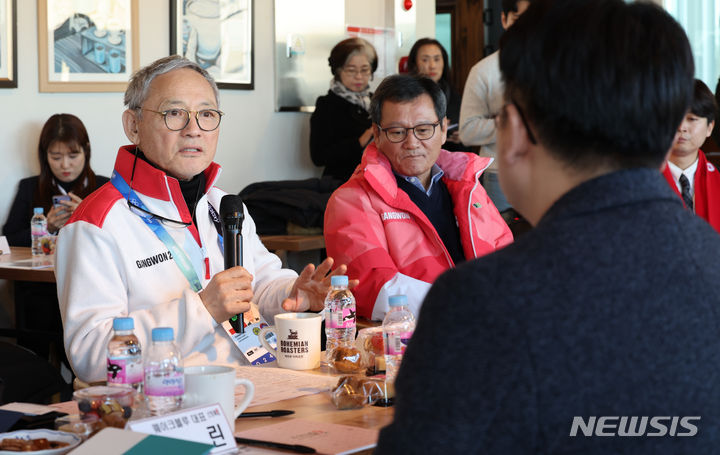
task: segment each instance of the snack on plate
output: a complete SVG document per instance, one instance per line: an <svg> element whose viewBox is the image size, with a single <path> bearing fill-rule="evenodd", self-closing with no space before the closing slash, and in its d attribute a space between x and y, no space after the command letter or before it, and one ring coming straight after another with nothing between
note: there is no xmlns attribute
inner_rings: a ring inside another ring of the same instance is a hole
<svg viewBox="0 0 720 455"><path fill-rule="evenodd" d="M361 356L360 352L357 348L350 346L341 346L334 349L331 354L330 366L337 371L343 373L358 373L364 370L364 368L361 363Z"/></svg>
<svg viewBox="0 0 720 455"><path fill-rule="evenodd" d="M361 376L344 376L339 379L337 386L331 392L332 401L338 409L354 409L373 404L384 397L384 380L377 378L369 378Z"/></svg>
<svg viewBox="0 0 720 455"><path fill-rule="evenodd" d="M120 428L124 428L127 421L132 414L132 407L134 400L135 391L132 387L124 386L95 386L74 391L73 398L78 404L78 408L82 417L89 415L96 415L105 425Z"/></svg>
<svg viewBox="0 0 720 455"><path fill-rule="evenodd" d="M49 440L45 438L31 439L27 440L23 439L7 438L9 439L3 439L0 443L0 450L20 452L35 451L53 449L65 447L70 444L67 442Z"/></svg>

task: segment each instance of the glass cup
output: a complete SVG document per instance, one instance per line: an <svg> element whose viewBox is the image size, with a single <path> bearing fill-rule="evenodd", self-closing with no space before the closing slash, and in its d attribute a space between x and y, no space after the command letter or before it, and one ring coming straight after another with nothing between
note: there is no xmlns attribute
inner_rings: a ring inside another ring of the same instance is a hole
<svg viewBox="0 0 720 455"><path fill-rule="evenodd" d="M96 43L94 46L94 55L95 61L99 64L103 64L105 61L105 45L104 45L100 43Z"/></svg>
<svg viewBox="0 0 720 455"><path fill-rule="evenodd" d="M73 400L77 402L81 417L93 415L99 418L105 425L120 428L124 428L127 421L133 414L133 406L136 391L132 387L126 386L93 386L87 388L76 390L73 394Z"/></svg>

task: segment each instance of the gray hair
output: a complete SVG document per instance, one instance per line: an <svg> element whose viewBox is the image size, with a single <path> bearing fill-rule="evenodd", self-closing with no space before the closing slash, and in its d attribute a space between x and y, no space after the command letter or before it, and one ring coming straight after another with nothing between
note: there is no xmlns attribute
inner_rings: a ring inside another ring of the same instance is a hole
<svg viewBox="0 0 720 455"><path fill-rule="evenodd" d="M138 70L131 76L128 87L124 96L124 102L127 108L135 110L139 109L148 96L149 87L154 78L160 75L165 74L177 69L188 68L194 70L200 74L208 81L212 88L215 96L215 101L219 104L219 95L218 88L214 80L210 74L196 63L178 55L173 55L159 59L148 65Z"/></svg>

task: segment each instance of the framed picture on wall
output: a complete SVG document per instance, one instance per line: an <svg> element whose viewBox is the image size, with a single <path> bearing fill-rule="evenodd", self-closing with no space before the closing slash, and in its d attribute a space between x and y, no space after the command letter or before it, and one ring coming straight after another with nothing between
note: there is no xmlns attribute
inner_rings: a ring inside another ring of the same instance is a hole
<svg viewBox="0 0 720 455"><path fill-rule="evenodd" d="M39 92L120 92L125 91L130 74L138 67L139 57L138 18L138 0L38 0Z"/></svg>
<svg viewBox="0 0 720 455"><path fill-rule="evenodd" d="M179 54L197 63L208 71L215 79L219 88L251 90L254 88L253 75L253 0L170 0L170 54Z"/></svg>
<svg viewBox="0 0 720 455"><path fill-rule="evenodd" d="M0 88L17 88L17 54L16 31L17 27L16 18L16 0L0 0Z"/></svg>

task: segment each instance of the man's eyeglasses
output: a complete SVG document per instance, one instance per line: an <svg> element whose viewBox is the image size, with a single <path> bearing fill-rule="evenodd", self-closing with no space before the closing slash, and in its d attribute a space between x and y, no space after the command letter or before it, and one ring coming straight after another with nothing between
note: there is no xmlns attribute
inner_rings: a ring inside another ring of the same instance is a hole
<svg viewBox="0 0 720 455"><path fill-rule="evenodd" d="M372 72L371 68L367 67L365 67L358 69L354 67L350 67L348 68L342 67L342 71L349 75L353 77L357 76L358 74L365 77L370 76Z"/></svg>
<svg viewBox="0 0 720 455"><path fill-rule="evenodd" d="M147 111L159 114L163 116L167 128L173 131L178 131L184 129L188 124L190 120L190 114L193 113L200 129L204 131L212 131L218 128L221 118L224 114L223 112L215 109L204 109L197 111L188 110L180 108L175 108L162 111L157 111L145 108L141 108L141 110Z"/></svg>
<svg viewBox="0 0 720 455"><path fill-rule="evenodd" d="M143 218L150 218L158 220L162 224L168 227L175 228L185 228L191 226L192 222L185 222L174 220L158 215L140 207L134 203L127 199L127 203L131 212ZM133 185L135 166L138 158L137 155L138 151L136 149L131 175L130 183L129 185L131 194L133 192Z"/></svg>
<svg viewBox="0 0 720 455"><path fill-rule="evenodd" d="M405 140L409 131L412 131L415 136L418 140L427 140L433 137L437 126L441 123L439 121L432 124L420 124L410 128L398 127L383 128L378 125L379 130L385 133L387 139L393 143L398 143Z"/></svg>

